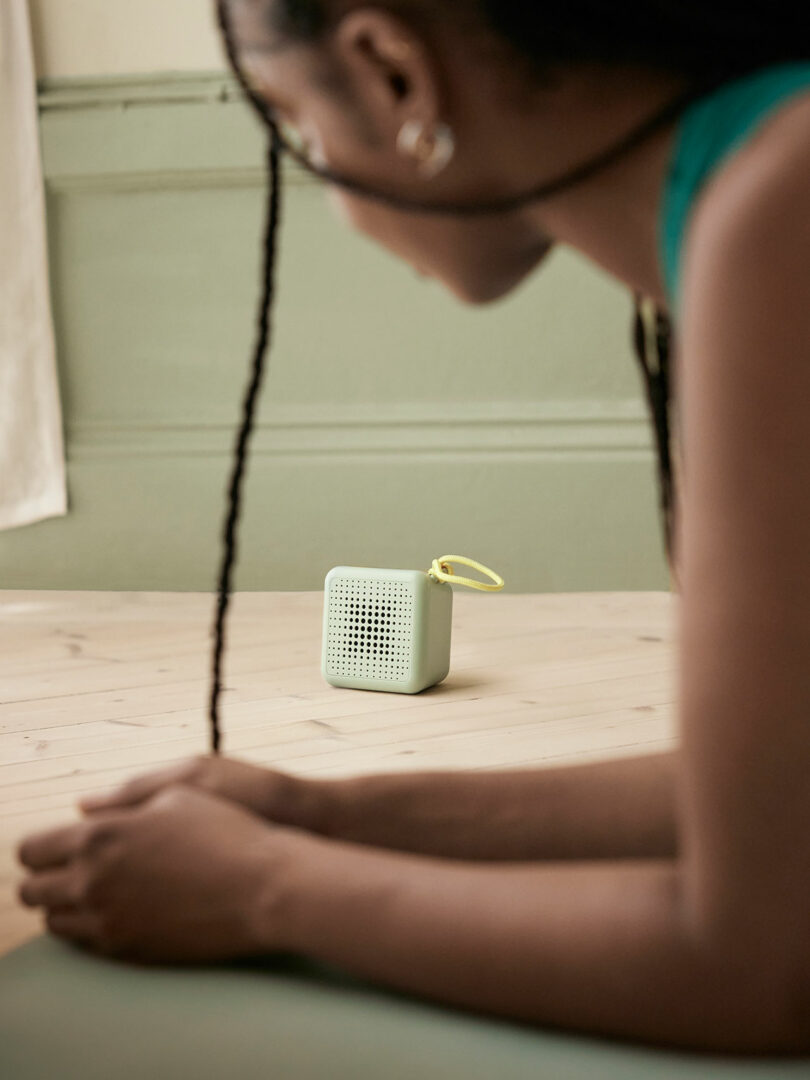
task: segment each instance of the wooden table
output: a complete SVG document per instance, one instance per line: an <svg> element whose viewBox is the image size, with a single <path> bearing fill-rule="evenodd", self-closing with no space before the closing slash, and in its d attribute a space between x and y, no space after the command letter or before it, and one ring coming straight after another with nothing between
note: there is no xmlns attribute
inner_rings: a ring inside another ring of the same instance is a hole
<svg viewBox="0 0 810 1080"><path fill-rule="evenodd" d="M320 672L323 595L319 593L239 593L231 607L226 691L222 697L225 752L307 775L437 768L494 769L653 752L673 746L677 595L668 593L487 594L455 590L451 673L443 683L414 696L342 689L327 685ZM212 599L208 594L0 592L0 954L39 932L39 918L17 905L14 848L23 835L76 819L75 800L82 794L105 789L129 776L208 749L206 716Z"/></svg>

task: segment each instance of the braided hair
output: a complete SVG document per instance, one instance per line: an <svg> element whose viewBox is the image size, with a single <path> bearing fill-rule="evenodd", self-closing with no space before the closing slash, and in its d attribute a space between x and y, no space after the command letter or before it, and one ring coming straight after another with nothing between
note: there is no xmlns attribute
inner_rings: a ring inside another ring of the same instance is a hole
<svg viewBox="0 0 810 1080"><path fill-rule="evenodd" d="M669 317L654 305L649 313L645 310L643 298L636 296L633 329L633 342L635 355L640 367L649 408L653 421L657 452L659 499L664 545L673 583L678 583L675 547L676 489L672 468L672 450L670 404L670 369L673 333ZM650 363L651 354L655 361L654 365Z"/></svg>
<svg viewBox="0 0 810 1080"><path fill-rule="evenodd" d="M256 338L250 368L250 373L242 404L242 413L234 448L232 469L227 494L227 508L222 535L222 551L213 634L212 667L209 711L211 752L216 755L221 749L221 730L219 722L219 700L222 689L222 671L226 634L226 619L232 588L232 576L237 554L237 530L241 506L242 484L246 468L248 443L252 431L256 406L264 375L265 359L271 340L271 314L275 291L275 276L278 228L281 214L280 183L280 140L263 102L253 94L241 75L227 21L224 2L218 0L218 16L229 60L245 92L270 128L267 157L268 197L262 264L262 287L258 310Z"/></svg>
<svg viewBox="0 0 810 1080"><path fill-rule="evenodd" d="M282 139L268 105L251 89L240 67L230 28L227 0L216 0L219 23L230 64L245 94L269 129L267 218L265 229L262 286L249 382L245 391L228 491L216 604L209 715L212 753L221 751L219 713L227 613L237 549L237 532L248 445L271 337L278 227L281 213L279 167L281 150L327 182L404 211L475 216L508 211L572 186L606 167L674 119L693 100L734 76L774 62L807 58L803 18L790 0L754 0L741 12L738 0L629 0L609 5L602 0L568 0L564 5L536 5L517 0L455 0L452 4L429 0L375 0L377 6L394 11L404 10L425 24L437 18L493 32L541 78L552 67L578 62L629 63L687 74L689 88L612 147L564 175L512 198L480 204L439 204L410 200L382 192L313 164ZM676 503L670 436L670 366L672 331L666 315L653 309L650 324L637 297L632 336L654 424L664 542L673 578L675 573L674 530ZM295 39L318 40L356 0L269 0L266 15L268 26ZM658 361L651 367L651 352Z"/></svg>

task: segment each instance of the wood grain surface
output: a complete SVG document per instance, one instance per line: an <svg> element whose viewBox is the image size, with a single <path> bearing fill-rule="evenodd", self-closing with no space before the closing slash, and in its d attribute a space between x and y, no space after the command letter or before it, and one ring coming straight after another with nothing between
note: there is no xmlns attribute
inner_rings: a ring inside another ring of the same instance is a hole
<svg viewBox="0 0 810 1080"><path fill-rule="evenodd" d="M240 593L232 601L222 710L225 753L310 776L448 768L486 769L535 766L659 751L674 745L675 650L678 597L672 593L481 594L455 591L451 671L444 683L415 695L340 689L327 684L320 672L323 596L321 592ZM17 904L15 846L24 835L77 819L76 797L111 787L127 777L208 749L206 709L213 600L209 594L165 593L37 592L0 592L0 954L39 932L40 919Z"/></svg>

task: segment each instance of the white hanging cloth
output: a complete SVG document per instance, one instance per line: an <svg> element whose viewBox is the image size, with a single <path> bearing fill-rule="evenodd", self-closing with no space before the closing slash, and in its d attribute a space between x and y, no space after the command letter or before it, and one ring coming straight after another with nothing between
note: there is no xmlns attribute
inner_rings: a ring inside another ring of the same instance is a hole
<svg viewBox="0 0 810 1080"><path fill-rule="evenodd" d="M61 415L49 292L43 183L40 157L35 78L27 0L0 0L0 528L19 526L66 513L67 504Z"/></svg>

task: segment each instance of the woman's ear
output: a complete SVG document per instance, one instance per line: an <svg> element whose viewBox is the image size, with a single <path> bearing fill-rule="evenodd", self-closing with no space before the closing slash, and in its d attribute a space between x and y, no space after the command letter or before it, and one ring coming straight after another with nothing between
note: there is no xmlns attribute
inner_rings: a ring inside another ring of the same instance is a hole
<svg viewBox="0 0 810 1080"><path fill-rule="evenodd" d="M336 59L347 78L357 106L366 116L376 133L384 140L393 142L404 124L409 121L417 121L429 128L441 120L437 70L426 42L400 19L379 9L361 8L353 11L342 18L335 30L332 45Z"/></svg>

